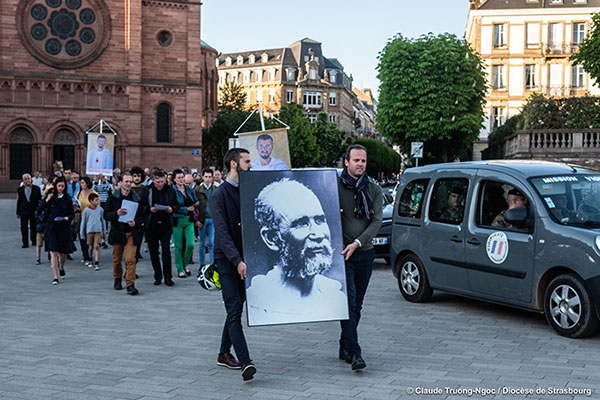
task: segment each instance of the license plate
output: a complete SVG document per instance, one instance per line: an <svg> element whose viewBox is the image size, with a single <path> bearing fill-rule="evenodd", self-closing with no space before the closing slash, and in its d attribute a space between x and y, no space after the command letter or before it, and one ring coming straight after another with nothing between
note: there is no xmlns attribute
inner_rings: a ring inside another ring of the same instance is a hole
<svg viewBox="0 0 600 400"><path fill-rule="evenodd" d="M373 239L373 245L384 245L388 243L388 238L386 237L378 237Z"/></svg>

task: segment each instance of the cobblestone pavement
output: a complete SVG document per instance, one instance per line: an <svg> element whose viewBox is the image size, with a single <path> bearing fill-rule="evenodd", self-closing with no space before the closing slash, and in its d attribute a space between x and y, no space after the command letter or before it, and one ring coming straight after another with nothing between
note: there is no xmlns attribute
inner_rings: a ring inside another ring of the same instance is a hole
<svg viewBox="0 0 600 400"><path fill-rule="evenodd" d="M103 250L100 271L96 272L80 263L80 252L66 266L66 278L57 286L51 286L52 275L46 258L40 266L34 265L34 249L21 249L18 223L14 216L15 200L0 200L0 247L2 275L0 286L0 399L219 399L242 398L273 399L311 399L484 398L481 393L468 394L469 390L514 388L534 391L528 398L587 398L583 395L554 395L535 393L536 389L559 388L563 390L591 389L591 398L600 398L600 336L578 341L562 338L551 331L541 315L438 293L429 304L414 304L404 301L388 266L377 263L366 299L359 333L367 368L360 372L352 372L347 364L337 359L339 324L335 322L245 329L252 357L259 371L253 381L243 384L238 371L231 371L215 365L225 311L219 293L202 290L194 279L176 279L175 287L154 286L147 252L138 266L140 295L133 297L112 289L110 250ZM519 394L486 395L485 398L515 399L527 397ZM417 397L420 388L442 393Z"/></svg>

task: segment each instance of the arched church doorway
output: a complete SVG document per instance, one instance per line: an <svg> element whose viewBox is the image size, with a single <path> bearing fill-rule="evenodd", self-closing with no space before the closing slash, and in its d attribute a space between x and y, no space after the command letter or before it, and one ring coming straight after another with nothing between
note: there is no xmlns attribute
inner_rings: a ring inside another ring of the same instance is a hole
<svg viewBox="0 0 600 400"><path fill-rule="evenodd" d="M10 180L21 180L23 173L32 173L32 152L33 136L29 130L22 127L18 127L11 132L10 139Z"/></svg>
<svg viewBox="0 0 600 400"><path fill-rule="evenodd" d="M75 134L71 130L62 128L55 134L53 142L53 157L54 161L61 161L64 169L75 169L75 145L77 140Z"/></svg>

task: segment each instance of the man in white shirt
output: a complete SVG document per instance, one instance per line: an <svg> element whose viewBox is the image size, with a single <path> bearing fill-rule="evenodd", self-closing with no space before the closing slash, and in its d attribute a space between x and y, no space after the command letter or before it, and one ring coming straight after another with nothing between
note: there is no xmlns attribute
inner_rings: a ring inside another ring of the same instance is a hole
<svg viewBox="0 0 600 400"><path fill-rule="evenodd" d="M101 173L105 174L107 170L111 170L113 167L113 157L111 151L105 147L106 141L106 136L102 135L99 135L96 140L97 144L97 148L91 149L88 151L86 168L88 174L96 174Z"/></svg>
<svg viewBox="0 0 600 400"><path fill-rule="evenodd" d="M273 150L273 139L271 135L267 134L260 134L257 139L256 147L260 157L252 161L252 170L288 170L289 168L287 164L282 160L271 155Z"/></svg>

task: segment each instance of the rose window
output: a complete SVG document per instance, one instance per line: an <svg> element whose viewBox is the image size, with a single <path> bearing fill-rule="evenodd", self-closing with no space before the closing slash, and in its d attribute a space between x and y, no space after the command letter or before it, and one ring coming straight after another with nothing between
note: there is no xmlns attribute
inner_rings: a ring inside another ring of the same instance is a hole
<svg viewBox="0 0 600 400"><path fill-rule="evenodd" d="M78 68L88 64L97 59L108 45L110 37L110 15L103 0L23 0L19 3L17 15L17 23L22 42L30 53L39 60L56 68Z"/></svg>

